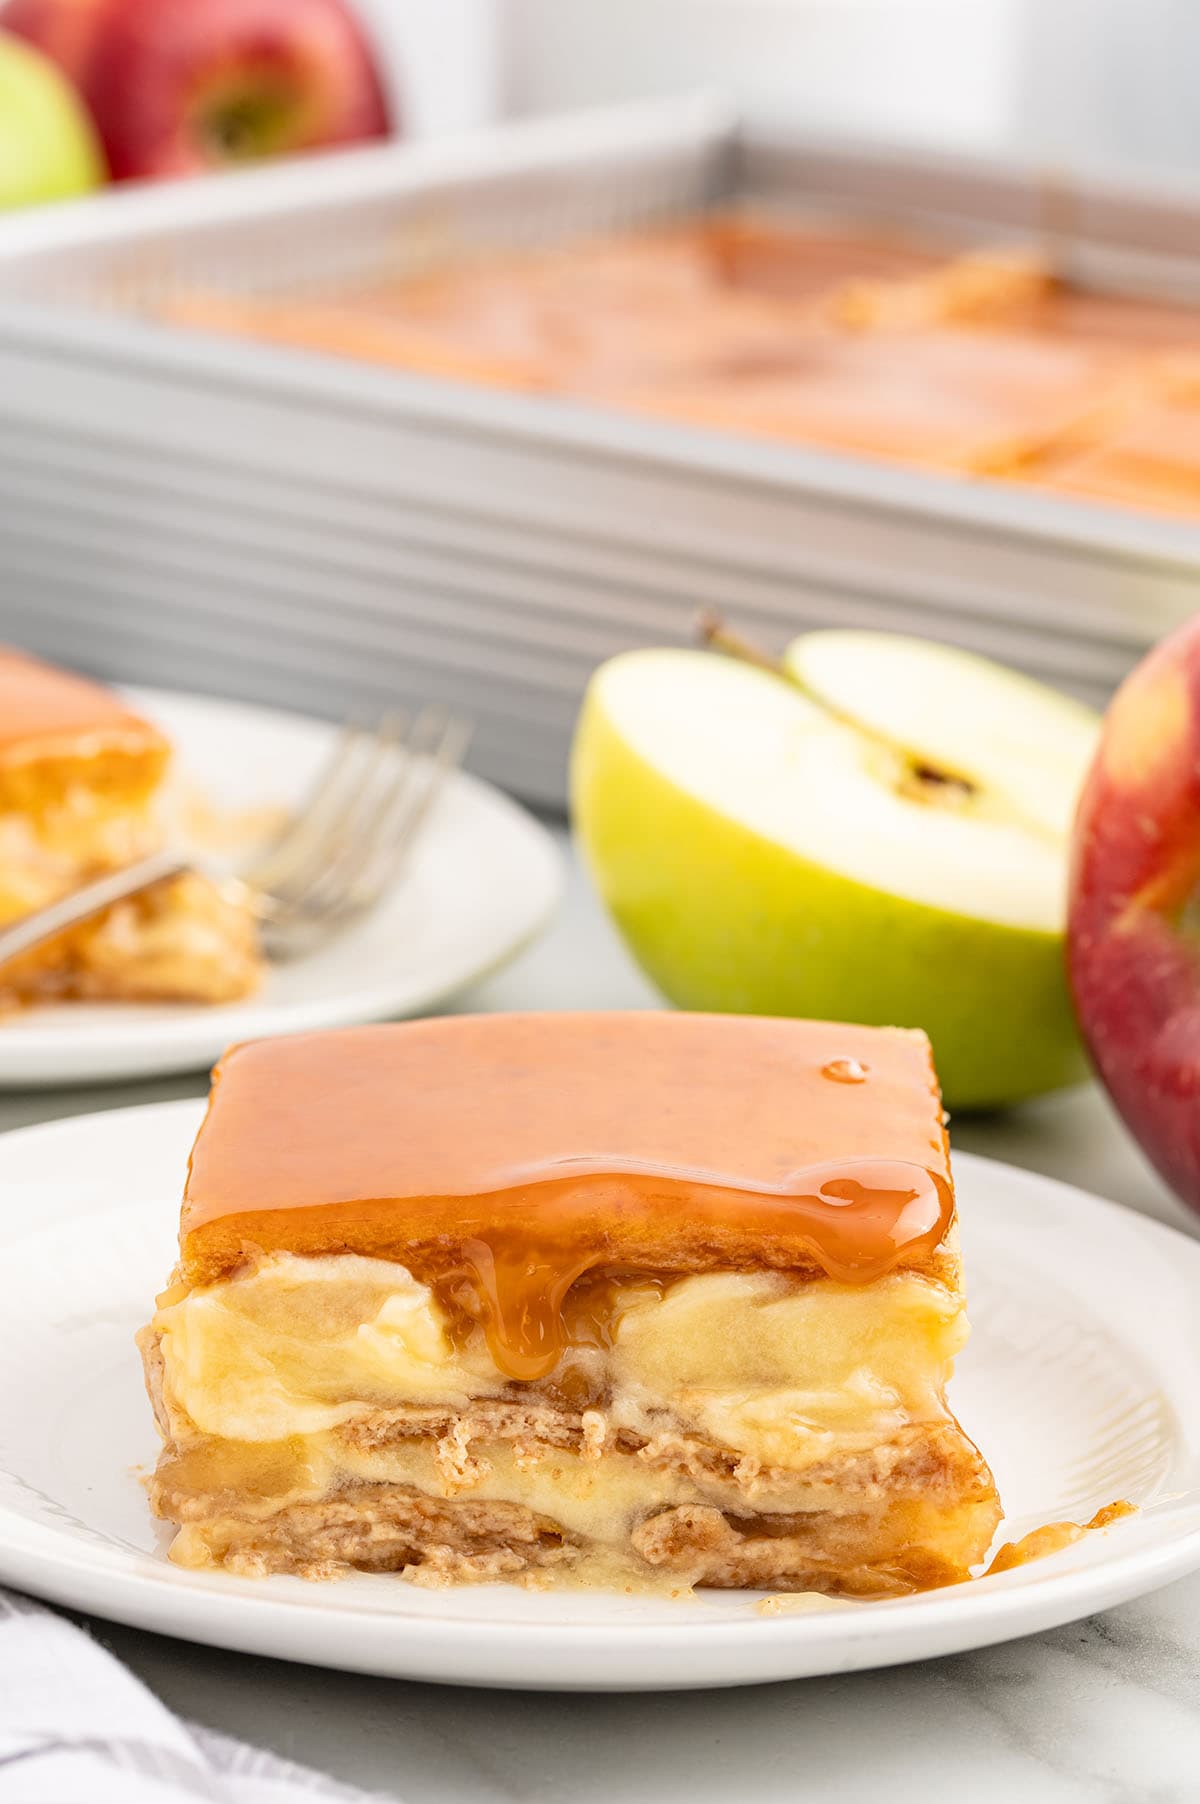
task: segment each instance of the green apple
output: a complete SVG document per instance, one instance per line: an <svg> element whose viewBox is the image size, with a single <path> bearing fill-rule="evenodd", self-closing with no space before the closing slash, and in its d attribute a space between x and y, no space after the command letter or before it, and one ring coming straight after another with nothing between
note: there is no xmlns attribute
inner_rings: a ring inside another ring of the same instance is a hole
<svg viewBox="0 0 1200 1804"><path fill-rule="evenodd" d="M69 83L49 59L13 35L0 30L0 210L43 201L70 197L90 191L105 179L105 167L99 143L87 113Z"/></svg>
<svg viewBox="0 0 1200 1804"><path fill-rule="evenodd" d="M1065 981L1063 956L1067 847L1075 799L1095 747L1098 721L1089 710L1011 671L946 647L884 634L836 632L808 635L788 649L783 676L702 651L650 650L625 654L600 667L588 689L572 757L572 797L576 831L597 885L638 961L670 1000L683 1007L924 1027L931 1035L948 1104L961 1108L996 1106L1076 1081L1085 1071Z"/></svg>

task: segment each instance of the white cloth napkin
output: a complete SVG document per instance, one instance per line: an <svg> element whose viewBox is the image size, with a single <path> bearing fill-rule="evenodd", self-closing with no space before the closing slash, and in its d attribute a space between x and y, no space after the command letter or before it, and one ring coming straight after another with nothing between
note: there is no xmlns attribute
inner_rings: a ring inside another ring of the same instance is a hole
<svg viewBox="0 0 1200 1804"><path fill-rule="evenodd" d="M369 1795L340 1785L317 1773L174 1717L133 1675L80 1628L22 1596L0 1591L0 1804L197 1804L320 1804L324 1801L363 1804Z"/></svg>

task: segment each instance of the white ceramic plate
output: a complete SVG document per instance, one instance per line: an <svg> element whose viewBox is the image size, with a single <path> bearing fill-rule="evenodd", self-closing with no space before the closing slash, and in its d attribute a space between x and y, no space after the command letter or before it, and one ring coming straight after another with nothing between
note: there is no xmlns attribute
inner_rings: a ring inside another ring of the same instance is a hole
<svg viewBox="0 0 1200 1804"><path fill-rule="evenodd" d="M1142 1504L1142 1513L1021 1571L910 1599L766 1617L752 1594L703 1593L693 1600L636 1600L614 1595L538 1594L500 1585L429 1592L380 1575L315 1586L290 1577L256 1581L181 1571L168 1564L135 1472L153 1461L157 1446L132 1338L173 1262L177 1196L201 1104L186 1102L113 1112L15 1132L0 1139L0 1265L8 1279L0 1322L0 1581L131 1624L244 1651L407 1678L497 1686L626 1690L726 1685L864 1668L959 1651L1060 1624L1150 1589L1200 1564L1200 1243L1076 1190L975 1157L957 1160L975 1333L956 1380L956 1408L991 1460L1008 1510L1003 1539L1053 1519L1084 1519L1115 1497Z"/></svg>
<svg viewBox="0 0 1200 1804"><path fill-rule="evenodd" d="M536 934L556 905L561 883L559 859L549 836L530 816L490 786L460 773L450 781L423 834L408 874L368 917L309 958L270 970L260 993L245 1002L222 1006L67 1004L26 1010L0 1021L0 1088L53 1086L205 1069L235 1040L425 1012L501 963ZM136 691L133 699L171 737L184 778L217 807L237 810L298 803L333 743L334 729L313 719L206 698L161 691Z"/></svg>

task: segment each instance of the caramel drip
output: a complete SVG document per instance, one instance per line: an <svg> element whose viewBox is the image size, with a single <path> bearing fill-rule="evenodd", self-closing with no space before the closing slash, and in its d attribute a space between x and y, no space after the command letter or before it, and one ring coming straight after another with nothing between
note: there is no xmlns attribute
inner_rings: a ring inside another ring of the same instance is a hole
<svg viewBox="0 0 1200 1804"><path fill-rule="evenodd" d="M513 1381L528 1382L550 1375L570 1341L565 1310L571 1289L589 1273L612 1263L614 1253L604 1225L614 1217L685 1214L694 1230L710 1222L747 1233L746 1268L756 1266L751 1247L765 1235L786 1232L793 1244L804 1248L828 1277L843 1283L870 1283L895 1268L903 1257L940 1244L952 1214L949 1185L928 1169L899 1160L837 1161L802 1171L781 1187L749 1189L711 1176L649 1171L598 1172L531 1183L497 1207L498 1198L474 1198L481 1221L509 1220L462 1241L453 1264L440 1274L439 1289L468 1281L477 1294L489 1349L498 1369ZM738 1261L717 1255L692 1269L727 1269ZM519 1224L511 1205L520 1200Z"/></svg>
<svg viewBox="0 0 1200 1804"><path fill-rule="evenodd" d="M489 1349L496 1365L510 1380L529 1381L545 1378L559 1362L568 1342L563 1308L573 1284L596 1264L595 1255L585 1253L564 1259L549 1250L518 1242L495 1246L477 1239L462 1248L463 1262L479 1291Z"/></svg>
<svg viewBox="0 0 1200 1804"><path fill-rule="evenodd" d="M1135 1506L1121 1499L1105 1506L1086 1524L1063 1521L1045 1525L1027 1534L1018 1541L1004 1544L997 1552L983 1576L991 1576L1019 1568L1041 1558L1045 1558L1077 1543L1091 1533L1106 1528L1114 1522L1136 1513Z"/></svg>

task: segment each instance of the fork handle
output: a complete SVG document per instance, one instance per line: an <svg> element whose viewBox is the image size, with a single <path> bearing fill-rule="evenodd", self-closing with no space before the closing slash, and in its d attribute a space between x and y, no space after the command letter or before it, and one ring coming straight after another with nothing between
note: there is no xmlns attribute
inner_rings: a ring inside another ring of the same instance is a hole
<svg viewBox="0 0 1200 1804"><path fill-rule="evenodd" d="M119 902L139 894L192 868L192 861L176 852L160 851L96 879L50 904L32 912L0 932L0 967L68 930L92 918Z"/></svg>

